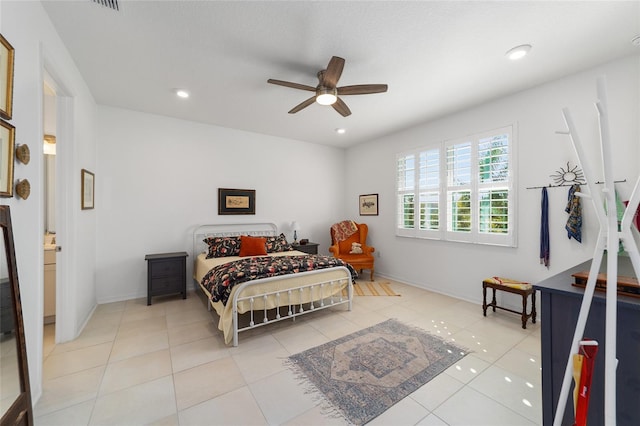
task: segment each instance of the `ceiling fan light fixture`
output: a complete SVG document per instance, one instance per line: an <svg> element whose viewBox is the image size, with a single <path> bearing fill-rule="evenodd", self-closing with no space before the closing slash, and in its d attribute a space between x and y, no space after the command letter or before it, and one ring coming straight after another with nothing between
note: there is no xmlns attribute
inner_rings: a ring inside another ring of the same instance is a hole
<svg viewBox="0 0 640 426"><path fill-rule="evenodd" d="M513 48L506 52L506 55L509 59L514 61L522 58L528 54L532 47L532 46L528 44L524 44L524 45L517 46Z"/></svg>
<svg viewBox="0 0 640 426"><path fill-rule="evenodd" d="M330 105L334 104L337 100L337 90L335 89L323 88L319 88L316 93L316 102L321 105Z"/></svg>

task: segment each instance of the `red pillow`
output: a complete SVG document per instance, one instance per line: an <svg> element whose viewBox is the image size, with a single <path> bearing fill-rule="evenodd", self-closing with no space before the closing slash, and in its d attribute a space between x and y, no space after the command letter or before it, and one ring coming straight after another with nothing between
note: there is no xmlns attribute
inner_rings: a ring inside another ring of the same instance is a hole
<svg viewBox="0 0 640 426"><path fill-rule="evenodd" d="M265 244L266 242L266 238L259 237L241 236L240 253L240 257L249 256L267 255Z"/></svg>

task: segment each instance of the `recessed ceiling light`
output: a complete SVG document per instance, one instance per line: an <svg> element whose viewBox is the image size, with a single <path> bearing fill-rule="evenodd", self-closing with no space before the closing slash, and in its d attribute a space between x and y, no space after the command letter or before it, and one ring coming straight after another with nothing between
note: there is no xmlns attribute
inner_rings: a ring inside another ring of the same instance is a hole
<svg viewBox="0 0 640 426"><path fill-rule="evenodd" d="M175 92L177 96L181 98L185 98L185 99L189 97L189 92L183 89L176 89Z"/></svg>
<svg viewBox="0 0 640 426"><path fill-rule="evenodd" d="M342 128L336 128L335 131L337 134L344 134L346 133L346 129Z"/></svg>
<svg viewBox="0 0 640 426"><path fill-rule="evenodd" d="M532 47L531 45L526 44L524 45L517 46L513 48L506 52L506 56L511 60L517 60L522 58L528 54Z"/></svg>

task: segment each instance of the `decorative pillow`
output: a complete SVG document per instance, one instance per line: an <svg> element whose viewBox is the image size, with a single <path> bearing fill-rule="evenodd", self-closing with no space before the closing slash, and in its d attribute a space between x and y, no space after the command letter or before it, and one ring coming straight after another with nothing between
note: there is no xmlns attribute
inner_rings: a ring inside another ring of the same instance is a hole
<svg viewBox="0 0 640 426"><path fill-rule="evenodd" d="M241 236L240 253L240 257L266 255L267 253L265 245L266 241L266 238L260 237Z"/></svg>
<svg viewBox="0 0 640 426"><path fill-rule="evenodd" d="M289 251L293 250L293 248L287 241L285 236L282 232L279 236L266 237L266 249L267 253L271 253Z"/></svg>
<svg viewBox="0 0 640 426"><path fill-rule="evenodd" d="M240 253L240 236L233 236L231 237L207 237L202 241L208 244L208 250L206 258L212 258L234 256L238 256Z"/></svg>

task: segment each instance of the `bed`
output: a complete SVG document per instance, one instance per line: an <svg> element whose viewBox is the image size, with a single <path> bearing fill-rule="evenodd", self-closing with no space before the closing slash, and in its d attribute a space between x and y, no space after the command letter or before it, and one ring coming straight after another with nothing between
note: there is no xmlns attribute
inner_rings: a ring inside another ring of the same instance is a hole
<svg viewBox="0 0 640 426"><path fill-rule="evenodd" d="M284 235L278 233L274 223L254 223L249 224L219 224L198 226L193 233L194 266L193 271L194 284L201 289L208 299L208 310L214 309L219 317L218 328L223 332L225 343L237 346L239 332L276 322L297 317L308 313L345 304L349 311L352 307L353 290L352 283L357 275L351 266L338 259L327 256L310 255L278 245L286 241ZM247 236L265 238L268 242L267 247L273 247L267 255L241 256L224 244L241 239L247 244ZM265 277L261 274L244 273L239 264L244 263L271 272L277 265L284 265L285 274ZM227 285L232 276L244 276L236 283ZM241 322L241 314L246 314Z"/></svg>

